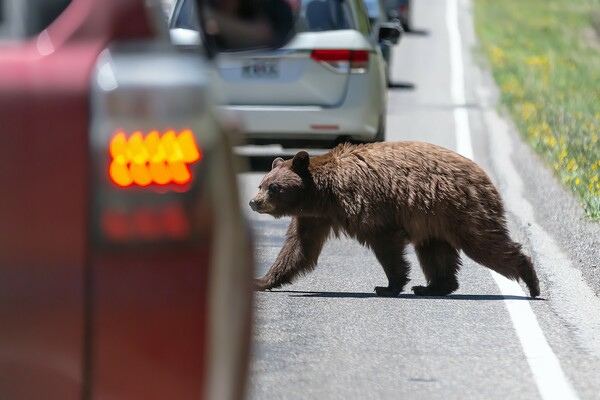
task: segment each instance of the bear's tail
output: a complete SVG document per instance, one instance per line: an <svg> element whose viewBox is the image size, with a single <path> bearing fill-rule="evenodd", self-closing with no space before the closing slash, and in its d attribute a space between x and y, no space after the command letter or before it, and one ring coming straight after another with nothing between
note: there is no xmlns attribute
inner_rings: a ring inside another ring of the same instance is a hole
<svg viewBox="0 0 600 400"><path fill-rule="evenodd" d="M540 294L539 281L537 275L530 257L526 255L521 252L520 251L518 265L519 277L524 281L528 288L530 292L530 296L533 298L538 297Z"/></svg>
<svg viewBox="0 0 600 400"><path fill-rule="evenodd" d="M496 246L489 246L477 247L470 245L462 247L465 254L477 262L491 269L509 279L516 280L522 279L528 287L532 299L540 295L539 283L538 278L531 260L527 255L523 254L520 244L513 242L505 236L496 241Z"/></svg>

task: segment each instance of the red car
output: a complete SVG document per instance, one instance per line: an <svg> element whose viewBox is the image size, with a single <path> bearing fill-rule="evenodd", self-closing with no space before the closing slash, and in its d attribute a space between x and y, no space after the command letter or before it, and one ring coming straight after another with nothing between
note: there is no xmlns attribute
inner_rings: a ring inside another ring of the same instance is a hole
<svg viewBox="0 0 600 400"><path fill-rule="evenodd" d="M61 0L35 1L0 2L0 105L0 319L0 399L65 399L112 398L132 399L243 398L251 327L253 253L248 229L240 211L236 182L236 164L231 151L231 136L212 112L208 67L199 55L175 52L168 44L166 24L160 4L148 8L145 0ZM6 28L6 21L15 21L10 12L21 9L29 13L18 29Z"/></svg>

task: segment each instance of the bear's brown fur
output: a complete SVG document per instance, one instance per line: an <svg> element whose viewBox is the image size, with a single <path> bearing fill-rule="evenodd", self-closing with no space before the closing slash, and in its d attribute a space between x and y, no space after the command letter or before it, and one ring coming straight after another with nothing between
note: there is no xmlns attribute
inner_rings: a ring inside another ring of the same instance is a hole
<svg viewBox="0 0 600 400"><path fill-rule="evenodd" d="M372 249L384 270L389 282L388 287L375 287L376 293L381 296L397 296L408 281L409 266L405 258L405 248L408 243L413 243L428 285L412 287L415 295L447 295L458 289L457 274L461 264L459 251L463 250L468 257L508 278L525 282L533 298L540 295L538 279L530 258L522 253L521 245L512 241L507 230L503 206L498 192L486 174L478 165L454 152L428 143L412 142L396 142L359 145L340 145L322 156L310 157L302 150L290 160L275 159L270 172L262 179L257 196L249 203L253 210L278 217L291 216L292 220L287 232L287 239L274 264L264 277L256 280L256 290L276 288L291 282L295 277L314 269L324 243L332 233L338 237L342 232Z"/></svg>

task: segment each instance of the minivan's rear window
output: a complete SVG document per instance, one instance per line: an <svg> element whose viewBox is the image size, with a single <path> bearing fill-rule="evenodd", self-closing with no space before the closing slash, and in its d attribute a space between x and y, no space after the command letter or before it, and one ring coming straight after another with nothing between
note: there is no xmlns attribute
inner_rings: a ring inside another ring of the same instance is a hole
<svg viewBox="0 0 600 400"><path fill-rule="evenodd" d="M354 22L350 8L347 2L343 0L302 0L302 5L299 14L297 15L296 32L311 32L335 30L346 29L354 29Z"/></svg>
<svg viewBox="0 0 600 400"><path fill-rule="evenodd" d="M345 0L302 0L300 9L297 15L296 32L313 32L346 29L355 29L355 25L350 6ZM183 0L178 8L176 6L171 27L196 30L199 29L195 12L193 1L187 0Z"/></svg>

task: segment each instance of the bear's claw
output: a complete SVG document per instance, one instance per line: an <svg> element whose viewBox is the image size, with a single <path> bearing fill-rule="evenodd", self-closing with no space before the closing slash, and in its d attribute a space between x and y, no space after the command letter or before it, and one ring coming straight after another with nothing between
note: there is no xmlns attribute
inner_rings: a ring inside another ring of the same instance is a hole
<svg viewBox="0 0 600 400"><path fill-rule="evenodd" d="M254 281L254 290L257 291L263 291L271 289L273 287L263 278L255 278Z"/></svg>
<svg viewBox="0 0 600 400"><path fill-rule="evenodd" d="M401 289L393 288L388 287L376 286L375 291L378 296L385 297L397 297L401 291Z"/></svg>
<svg viewBox="0 0 600 400"><path fill-rule="evenodd" d="M412 289L416 296L445 296L455 291L458 286L454 287L438 287L430 285L428 286L422 286L413 286Z"/></svg>

